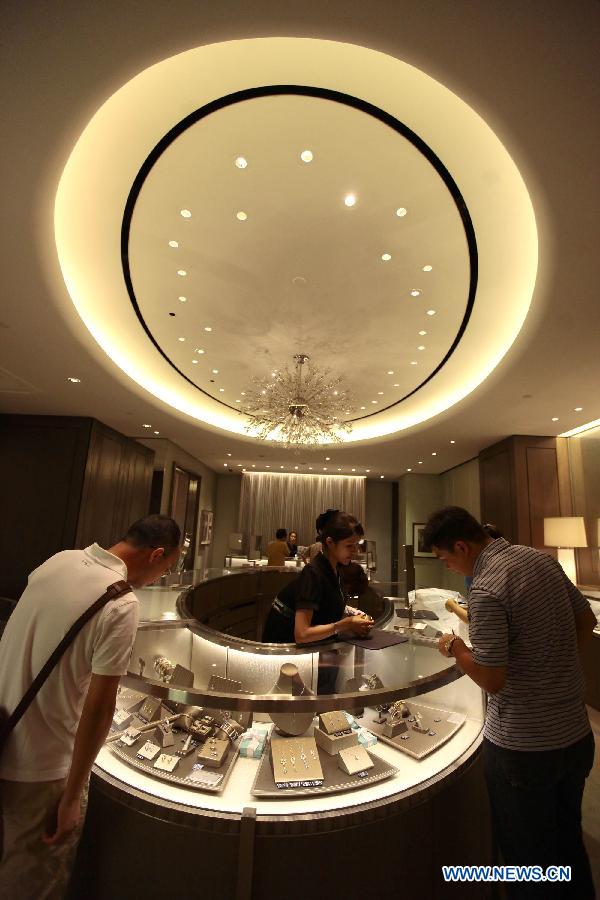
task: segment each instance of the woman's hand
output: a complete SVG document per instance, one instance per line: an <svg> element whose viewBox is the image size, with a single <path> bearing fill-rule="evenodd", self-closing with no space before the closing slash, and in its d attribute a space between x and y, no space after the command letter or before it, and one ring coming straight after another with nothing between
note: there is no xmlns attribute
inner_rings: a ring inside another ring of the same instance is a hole
<svg viewBox="0 0 600 900"><path fill-rule="evenodd" d="M362 637L367 637L373 626L373 620L365 614L357 615L344 617L337 625L337 632L344 633L350 632Z"/></svg>

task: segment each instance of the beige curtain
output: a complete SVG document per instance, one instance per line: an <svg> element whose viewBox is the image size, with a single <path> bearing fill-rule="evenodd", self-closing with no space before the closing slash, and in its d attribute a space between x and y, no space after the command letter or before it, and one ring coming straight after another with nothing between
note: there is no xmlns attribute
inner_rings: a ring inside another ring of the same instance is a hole
<svg viewBox="0 0 600 900"><path fill-rule="evenodd" d="M288 532L293 530L298 532L298 545L308 545L315 540L315 521L319 514L329 508L336 508L356 516L359 521L364 522L365 504L365 487L366 481L365 477L306 475L263 473L248 473L243 475L238 526L238 531L251 535L262 535L264 548L269 540L274 539L276 528L285 527Z"/></svg>

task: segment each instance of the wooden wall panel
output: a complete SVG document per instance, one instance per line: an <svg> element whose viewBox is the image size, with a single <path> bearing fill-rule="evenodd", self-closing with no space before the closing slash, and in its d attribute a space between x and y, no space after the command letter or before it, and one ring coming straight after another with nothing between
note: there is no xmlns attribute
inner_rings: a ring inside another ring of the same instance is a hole
<svg viewBox="0 0 600 900"><path fill-rule="evenodd" d="M495 524L508 541L515 541L517 537L516 507L514 501L514 479L511 446L508 441L503 441L482 452L479 458L480 470L481 516L482 522Z"/></svg>
<svg viewBox="0 0 600 900"><path fill-rule="evenodd" d="M556 452L555 448L537 447L527 447L525 452L527 465L528 523L529 537L529 545L541 549L545 547L544 540L544 517L561 516L558 482L558 474Z"/></svg>

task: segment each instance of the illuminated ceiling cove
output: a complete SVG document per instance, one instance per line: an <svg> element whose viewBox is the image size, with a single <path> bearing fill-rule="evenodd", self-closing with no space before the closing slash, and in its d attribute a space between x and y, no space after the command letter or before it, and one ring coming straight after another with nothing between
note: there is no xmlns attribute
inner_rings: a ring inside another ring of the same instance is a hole
<svg viewBox="0 0 600 900"><path fill-rule="evenodd" d="M308 353L315 364L341 377L356 401L347 417L353 428L343 441L364 441L410 428L449 408L480 384L511 346L527 314L536 276L537 238L532 207L524 184L510 156L481 118L455 95L417 69L366 48L316 40L271 38L218 44L188 51L145 70L108 99L85 129L64 170L55 202L56 241L63 275L78 314L109 357L135 381L171 407L212 427L246 436L242 407L245 388L297 353Z"/></svg>

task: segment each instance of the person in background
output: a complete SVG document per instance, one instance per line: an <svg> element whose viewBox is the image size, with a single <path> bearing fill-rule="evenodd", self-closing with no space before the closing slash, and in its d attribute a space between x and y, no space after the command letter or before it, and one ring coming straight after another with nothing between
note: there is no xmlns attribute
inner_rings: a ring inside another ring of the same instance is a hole
<svg viewBox="0 0 600 900"><path fill-rule="evenodd" d="M288 535L287 541L288 551L288 556L292 557L296 557L298 552L298 542L297 533L294 531L290 531Z"/></svg>
<svg viewBox="0 0 600 900"><path fill-rule="evenodd" d="M589 604L552 557L530 547L511 544L502 538L493 539L467 511L459 507L445 507L431 516L424 530L424 543L451 570L474 578L469 594L470 650L459 636L444 634L438 642L441 655L455 658L459 668L488 694L483 743L484 772L491 805L494 829L506 865L571 866L571 881L558 887L559 895L585 900L595 897L590 865L582 838L581 805L585 781L593 766L595 744L584 701L584 681L579 655L592 636L596 620ZM518 897L540 896L540 885L526 882L512 885L508 895Z"/></svg>
<svg viewBox="0 0 600 900"><path fill-rule="evenodd" d="M267 546L267 566L284 567L285 560L288 555L287 532L286 528L280 528L276 530L275 539L269 542Z"/></svg>
<svg viewBox="0 0 600 900"><path fill-rule="evenodd" d="M113 718L119 678L126 672L138 622L138 601L131 590L120 597L109 601L78 633L6 741L0 760L0 803L4 833L4 851L0 865L0 897L17 900L44 900L63 896L80 833L87 797L87 783L92 765L106 737ZM12 713L35 677L74 622L116 582L123 580L138 588L154 581L179 560L180 529L175 520L155 514L135 522L120 541L106 550L95 543L83 550L67 550L54 555L29 575L28 584L8 622L0 644L0 705Z"/></svg>

